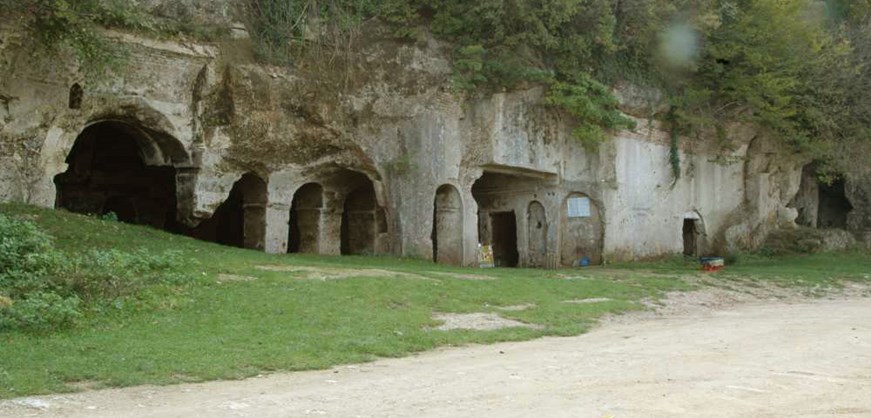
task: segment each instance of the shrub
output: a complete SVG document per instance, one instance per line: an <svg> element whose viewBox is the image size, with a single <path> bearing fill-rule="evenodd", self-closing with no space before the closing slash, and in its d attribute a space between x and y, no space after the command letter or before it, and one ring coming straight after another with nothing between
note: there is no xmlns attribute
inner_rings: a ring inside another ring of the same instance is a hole
<svg viewBox="0 0 871 418"><path fill-rule="evenodd" d="M38 229L33 223L16 220L0 214L0 285L6 273L21 271L43 271L50 267L52 261L50 255L52 247L52 241L51 237Z"/></svg>
<svg viewBox="0 0 871 418"><path fill-rule="evenodd" d="M4 308L0 307L0 330L7 329L24 329L42 331L46 331L71 325L82 315L80 309L80 301L76 296L64 297L52 292L36 292L27 294L22 298L13 302L10 307Z"/></svg>
<svg viewBox="0 0 871 418"><path fill-rule="evenodd" d="M158 284L177 285L191 281L193 277L183 271L184 261L177 252L169 251L159 254L151 254L143 250L128 253L115 250L94 250L70 261L65 269L62 280L65 286L88 303L95 303L135 295L145 286Z"/></svg>
<svg viewBox="0 0 871 418"><path fill-rule="evenodd" d="M147 286L160 285L173 286L191 282L194 277L184 271L186 261L176 252L169 251L154 255L143 250L128 252L113 250L94 250L81 255L71 257L56 250L53 246L51 237L37 228L33 223L16 219L0 214L0 330L15 329L45 331L72 325L89 308L99 311L105 305L123 306L123 299L138 296Z"/></svg>
<svg viewBox="0 0 871 418"><path fill-rule="evenodd" d="M53 248L51 237L38 229L33 223L14 219L0 214L0 290L4 295L0 301L0 330L12 328L47 329L72 323L81 314L78 310L79 301L77 297L65 297L56 292L56 287L51 280L52 274L57 272L58 261L62 259Z"/></svg>

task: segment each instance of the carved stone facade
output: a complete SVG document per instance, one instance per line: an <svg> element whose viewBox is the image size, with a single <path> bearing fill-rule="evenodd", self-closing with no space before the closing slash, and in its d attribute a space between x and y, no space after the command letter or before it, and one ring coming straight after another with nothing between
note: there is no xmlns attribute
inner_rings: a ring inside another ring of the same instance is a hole
<svg viewBox="0 0 871 418"><path fill-rule="evenodd" d="M372 40L352 57L336 57L334 66L292 69L258 65L242 53L252 47L245 37L217 46L174 43L115 34L131 53L125 69L100 79L88 79L69 66L19 48L15 32L6 31L0 46L0 198L88 213L114 212L119 218L201 238L275 253L366 254L381 253L428 258L451 264L477 265L479 245L492 245L499 265L549 267L643 258L685 252L687 218L695 225L692 245L698 254L757 247L769 229L793 223L798 211L788 208L801 183L801 161L791 161L771 142L747 126L733 125L724 148L698 145L681 149L681 176L677 180L670 169L667 136L654 120L639 119L635 132L619 132L597 151L586 150L571 137L571 119L545 104L541 87L471 99L452 90L449 48L432 39L414 45ZM572 198L586 206L581 215L567 213ZM624 111L633 112L632 91L623 91Z"/></svg>

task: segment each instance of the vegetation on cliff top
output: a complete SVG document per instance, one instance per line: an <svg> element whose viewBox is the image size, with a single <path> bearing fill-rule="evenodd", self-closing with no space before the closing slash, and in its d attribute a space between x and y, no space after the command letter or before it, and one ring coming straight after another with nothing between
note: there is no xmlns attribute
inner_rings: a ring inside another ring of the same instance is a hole
<svg viewBox="0 0 871 418"><path fill-rule="evenodd" d="M666 122L682 136L723 131L723 121L748 120L768 129L771 135L821 159L831 155L832 145L839 141L865 141L871 121L871 99L864 95L871 81L871 0L478 0L238 0L241 12L257 45L260 58L294 66L294 54L320 44L342 49L357 40L367 21L376 19L390 26L397 37L413 40L425 30L455 45L455 84L459 89L472 93L517 88L534 82L550 86L549 102L576 116L579 127L574 134L590 146L603 141L610 130L632 127L632 122L618 111L608 86L623 82L664 90L671 106ZM83 63L101 63L105 49L96 29L100 26L152 28L160 25L128 0L0 0L0 5L11 15L19 15L45 44L69 46Z"/></svg>
<svg viewBox="0 0 871 418"><path fill-rule="evenodd" d="M455 80L458 87L472 92L513 88L532 82L551 86L550 101L578 117L577 137L592 145L606 138L606 130L632 126L617 110L607 85L626 82L665 90L672 109L668 118L673 130L686 135L723 131L723 121L749 120L770 130L770 134L816 157L826 157L835 141L867 138L871 102L861 94L869 82L870 1L839 0L584 0L483 0L479 1L373 0L247 0L259 18L253 21L255 37L272 47L300 44L347 30L367 18L378 17L394 26L396 33L412 38L422 27L455 45ZM266 13L279 8L283 13Z"/></svg>

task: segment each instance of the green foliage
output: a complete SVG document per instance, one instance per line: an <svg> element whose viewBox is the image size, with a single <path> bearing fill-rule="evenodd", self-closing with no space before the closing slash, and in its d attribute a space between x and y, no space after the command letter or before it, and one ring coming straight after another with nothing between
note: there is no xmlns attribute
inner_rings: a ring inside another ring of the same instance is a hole
<svg viewBox="0 0 871 418"><path fill-rule="evenodd" d="M248 4L249 27L253 38L258 41L256 52L261 59L267 62L277 62L291 59L292 42L301 40L305 26L305 13L308 2L287 0L251 0Z"/></svg>
<svg viewBox="0 0 871 418"><path fill-rule="evenodd" d="M19 328L26 329L45 330L71 324L80 314L77 309L79 301L75 296L65 297L60 295L49 277L57 271L57 266L63 259L53 252L51 238L29 222L18 221L0 214L0 293L6 302L0 306L0 330Z"/></svg>
<svg viewBox="0 0 871 418"><path fill-rule="evenodd" d="M100 30L100 26L109 27L142 28L147 27L150 21L132 2L120 0L0 0L0 9L9 16L16 17L33 34L33 38L43 47L55 53L61 50L71 53L86 72L93 74L101 74L118 67L125 59L125 51L105 37Z"/></svg>
<svg viewBox="0 0 871 418"><path fill-rule="evenodd" d="M256 42L256 54L262 61L273 64L284 65L292 64L295 55L306 49L308 42L313 46L328 45L335 49L347 47L363 20L383 11L396 19L408 11L401 7L403 2L391 0L381 2L369 0L245 0L249 29Z"/></svg>
<svg viewBox="0 0 871 418"><path fill-rule="evenodd" d="M33 223L19 221L0 214L0 280L13 272L25 271L40 272L47 271L53 261L48 256L52 247L52 241L50 237L36 227Z"/></svg>
<svg viewBox="0 0 871 418"><path fill-rule="evenodd" d="M82 316L80 309L80 300L74 296L65 298L54 292L43 291L45 292L34 292L26 294L6 308L0 308L0 331L10 329L22 329L45 332L71 325Z"/></svg>
<svg viewBox="0 0 871 418"><path fill-rule="evenodd" d="M573 136L589 149L594 150L607 138L607 130L626 129L634 129L636 123L619 112L616 99L611 95L607 87L597 82L584 73L579 73L574 79L574 83L558 82L551 85L547 99L549 104L558 106L566 110L575 117L580 126L573 130Z"/></svg>
<svg viewBox="0 0 871 418"><path fill-rule="evenodd" d="M119 221L119 219L116 213L111 211L101 215L100 214L100 219L108 221L115 221L115 222Z"/></svg>
<svg viewBox="0 0 871 418"><path fill-rule="evenodd" d="M710 133L724 134L725 121L748 120L763 126L772 135L821 160L833 159L833 144L871 139L871 96L865 94L871 87L871 1L867 0L550 0L442 0L244 0L247 22L260 58L272 64L293 64L296 59L312 59L311 51L329 50L327 66L335 66L335 54L353 52L353 43L362 36L362 23L375 19L388 25L403 40L413 39L423 28L454 45L454 84L459 92L486 93L526 87L531 83L550 86L549 102L577 116L575 135L587 145L599 144L609 130L628 128L614 108L610 90L599 86L627 82L663 89L674 105L673 131L679 136L701 137ZM99 26L131 28L145 31L180 30L195 25L162 23L126 0L0 0L0 7L9 16L18 16L42 44L72 52L90 71L104 71L122 60L124 54L100 33Z"/></svg>
<svg viewBox="0 0 871 418"><path fill-rule="evenodd" d="M148 286L159 284L179 285L189 282L192 277L183 271L184 260L178 252L171 251L155 254L142 250L131 252L123 252L116 250L93 250L71 261L65 266L61 280L64 287L88 303L98 303L136 295Z"/></svg>
<svg viewBox="0 0 871 418"><path fill-rule="evenodd" d="M724 120L747 120L767 129L770 136L778 138L800 150L818 158L827 159L833 143L850 138L866 138L870 119L859 115L871 115L871 101L854 92L864 89L860 75L868 57L857 57L855 44L846 37L843 25L831 25L819 3L808 0L723 0L718 3L717 23L704 32L705 46L694 70L682 78L679 96L683 99L679 111L690 130L697 132L713 132L712 128L722 131Z"/></svg>
<svg viewBox="0 0 871 418"><path fill-rule="evenodd" d="M141 297L150 286L161 285L177 286L192 281L192 276L183 270L184 260L175 252L152 253L140 250L130 253L113 250L93 250L71 257L54 248L52 238L30 222L22 221L0 214L0 300L0 330L15 329L46 331L71 325L82 316L86 309L99 309L108 304L121 303L124 299Z"/></svg>

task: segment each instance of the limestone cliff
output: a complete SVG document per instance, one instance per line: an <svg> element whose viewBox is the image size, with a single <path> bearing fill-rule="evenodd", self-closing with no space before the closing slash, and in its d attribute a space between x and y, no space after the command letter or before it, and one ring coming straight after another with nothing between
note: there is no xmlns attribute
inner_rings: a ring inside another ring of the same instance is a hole
<svg viewBox="0 0 871 418"><path fill-rule="evenodd" d="M624 111L638 117L635 131L619 132L597 151L586 150L571 138L572 119L544 103L541 86L474 97L452 90L450 48L429 36L415 42L399 42L373 28L353 51L314 51L292 66L267 66L253 61L250 42L224 2L215 2L204 14L213 24L233 27L234 37L213 44L158 40L125 33L109 33L130 52L124 69L102 78L87 79L71 61L26 50L15 27L0 31L0 198L94 213L114 211L138 222L221 242L264 249L271 252L382 253L435 258L449 263L477 264L479 244L492 245L499 263L532 266L570 265L586 257L593 261L643 258L683 252L696 255L757 247L771 228L792 227L797 211L787 207L800 188L802 162L749 126L732 124L725 141L691 142L681 149L681 176L676 181L670 167L667 134L650 115L659 105L657 93L622 85L618 91ZM851 214L850 228L867 237L868 216ZM851 182L850 194L867 204L867 182ZM175 11L165 2L151 2L169 13L198 10L195 1Z"/></svg>

